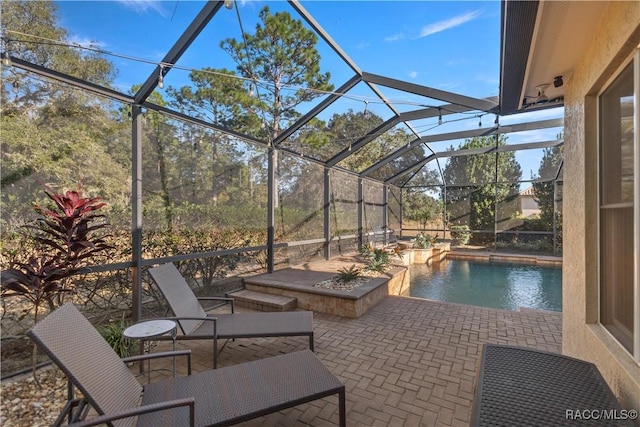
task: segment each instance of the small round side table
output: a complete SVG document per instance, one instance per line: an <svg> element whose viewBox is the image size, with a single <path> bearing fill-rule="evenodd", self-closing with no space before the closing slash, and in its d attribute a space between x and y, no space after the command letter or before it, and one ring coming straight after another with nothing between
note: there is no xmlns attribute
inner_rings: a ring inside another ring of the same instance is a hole
<svg viewBox="0 0 640 427"><path fill-rule="evenodd" d="M176 347L177 326L176 321L160 319L158 320L152 320L142 321L126 328L123 332L123 337L130 339L136 339L141 341L141 344L148 340L165 335L170 334L173 345L174 352ZM175 377L176 367L175 356L173 359L173 377ZM150 362L148 359L148 380L150 380Z"/></svg>

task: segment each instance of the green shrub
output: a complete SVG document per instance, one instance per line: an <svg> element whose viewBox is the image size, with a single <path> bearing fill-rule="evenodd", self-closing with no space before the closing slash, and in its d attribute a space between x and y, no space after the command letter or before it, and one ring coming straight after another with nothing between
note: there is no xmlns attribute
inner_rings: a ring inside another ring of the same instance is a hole
<svg viewBox="0 0 640 427"><path fill-rule="evenodd" d="M553 243L547 239L541 239L529 241L527 242L516 239L511 240L513 241L505 242L497 242L495 246L499 249L510 249L522 251L527 252L536 252L553 253Z"/></svg>
<svg viewBox="0 0 640 427"><path fill-rule="evenodd" d="M464 245L468 244L472 234L469 230L469 227L466 225L454 225L450 227L451 237L460 244Z"/></svg>
<svg viewBox="0 0 640 427"><path fill-rule="evenodd" d="M437 240L437 236L433 236L420 232L415 238L411 240L416 248L422 249L426 249L430 248L434 246Z"/></svg>
<svg viewBox="0 0 640 427"><path fill-rule="evenodd" d="M132 355L135 346L135 342L124 337L123 333L127 326L123 315L120 321L111 323L100 327L98 329L100 333L119 356L122 358Z"/></svg>

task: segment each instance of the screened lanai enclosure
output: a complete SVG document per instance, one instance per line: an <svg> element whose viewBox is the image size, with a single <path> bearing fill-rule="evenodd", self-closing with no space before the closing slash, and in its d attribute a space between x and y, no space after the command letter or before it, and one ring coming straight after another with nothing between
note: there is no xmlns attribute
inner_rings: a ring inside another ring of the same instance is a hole
<svg viewBox="0 0 640 427"><path fill-rule="evenodd" d="M47 205L46 185L57 192L80 188L85 196L100 197L110 248L96 256L78 280L92 283L85 295L97 305L133 300L134 318L140 318L148 280L142 273L147 266L168 261L179 262L183 273L203 285L355 252L366 243L386 244L410 239L421 231L458 246L561 254L563 110L561 97L548 96L542 86L537 94L522 94L523 112L504 111L497 96L470 96L378 73L374 64L363 70L347 48L336 41L313 12L329 5L324 2L168 2L168 14L138 14L139 27L131 27L127 17L112 20L112 32L129 36L132 52L115 52L99 43L82 43L72 38L63 26L73 17L62 14L73 5L64 5L57 21L53 4L40 2L2 2L2 269L27 259L37 245L24 239L38 213L33 204ZM120 2L82 2L90 13L112 18ZM157 32L168 34L172 43L158 41ZM189 24L180 26L173 17L189 17ZM116 76L125 72L127 79L116 84ZM157 55L146 56L150 43Z"/></svg>

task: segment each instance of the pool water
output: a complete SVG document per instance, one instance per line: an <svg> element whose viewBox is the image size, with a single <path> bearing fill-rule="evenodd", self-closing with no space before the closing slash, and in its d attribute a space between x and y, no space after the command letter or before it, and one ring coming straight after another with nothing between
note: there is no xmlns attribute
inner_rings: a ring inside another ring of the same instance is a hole
<svg viewBox="0 0 640 427"><path fill-rule="evenodd" d="M474 262L463 260L445 260L432 266L414 264L411 268L410 296L448 302L511 310L517 310L522 307L544 310L562 311L562 270L558 268L496 262Z"/></svg>

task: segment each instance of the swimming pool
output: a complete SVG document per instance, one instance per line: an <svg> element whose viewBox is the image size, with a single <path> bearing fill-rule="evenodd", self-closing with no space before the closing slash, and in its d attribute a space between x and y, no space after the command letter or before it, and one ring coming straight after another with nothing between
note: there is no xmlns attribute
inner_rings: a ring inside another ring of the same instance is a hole
<svg viewBox="0 0 640 427"><path fill-rule="evenodd" d="M517 310L521 307L562 312L562 270L558 268L498 262L476 262L450 259L428 266L424 264L414 264L411 268L410 296L448 302L511 310Z"/></svg>

